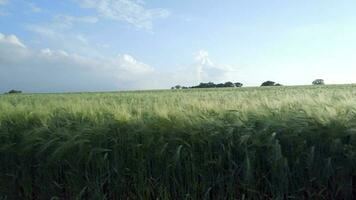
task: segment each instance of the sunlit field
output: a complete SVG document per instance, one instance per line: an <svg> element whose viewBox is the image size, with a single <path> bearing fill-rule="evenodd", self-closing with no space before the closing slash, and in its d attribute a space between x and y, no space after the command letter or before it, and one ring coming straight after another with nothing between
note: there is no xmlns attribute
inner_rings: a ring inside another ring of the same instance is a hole
<svg viewBox="0 0 356 200"><path fill-rule="evenodd" d="M30 94L0 95L0 199L353 199L356 191L356 85L333 86L268 87L254 88L200 89L98 93L48 94Z"/></svg>

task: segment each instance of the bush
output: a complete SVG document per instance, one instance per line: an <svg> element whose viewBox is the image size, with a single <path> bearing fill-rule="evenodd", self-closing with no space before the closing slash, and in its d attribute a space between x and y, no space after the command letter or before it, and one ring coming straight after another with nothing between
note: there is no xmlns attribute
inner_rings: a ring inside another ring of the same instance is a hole
<svg viewBox="0 0 356 200"><path fill-rule="evenodd" d="M261 86L274 86L275 84L275 82L271 81L266 81L264 82L263 82Z"/></svg>
<svg viewBox="0 0 356 200"><path fill-rule="evenodd" d="M261 86L284 86L282 84L273 82L274 81L265 81L267 82L263 82Z"/></svg>
<svg viewBox="0 0 356 200"><path fill-rule="evenodd" d="M325 85L325 83L323 79L317 79L313 81L312 84L315 85Z"/></svg>
<svg viewBox="0 0 356 200"><path fill-rule="evenodd" d="M244 85L241 83L237 82L236 84L235 82L235 87L242 87Z"/></svg>
<svg viewBox="0 0 356 200"><path fill-rule="evenodd" d="M11 90L5 94L19 94L23 92L19 90L18 90Z"/></svg>
<svg viewBox="0 0 356 200"><path fill-rule="evenodd" d="M191 88L216 88L233 87L242 87L243 85L244 84L237 82L238 83L234 83L229 81L228 82L215 84L216 83L211 82L205 83L200 83L199 85L190 87Z"/></svg>
<svg viewBox="0 0 356 200"><path fill-rule="evenodd" d="M231 82L227 82L223 85L226 87L235 87L235 84Z"/></svg>

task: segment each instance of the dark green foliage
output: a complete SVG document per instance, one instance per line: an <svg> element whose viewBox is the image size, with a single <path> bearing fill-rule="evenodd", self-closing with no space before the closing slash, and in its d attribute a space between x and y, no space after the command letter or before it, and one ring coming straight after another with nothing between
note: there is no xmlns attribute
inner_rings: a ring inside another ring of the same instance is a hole
<svg viewBox="0 0 356 200"><path fill-rule="evenodd" d="M263 82L261 86L282 86L282 84L276 83L272 81L265 81L267 82Z"/></svg>
<svg viewBox="0 0 356 200"><path fill-rule="evenodd" d="M192 88L215 88L216 86L213 82L210 82L206 83L201 83L197 86L193 86Z"/></svg>
<svg viewBox="0 0 356 200"><path fill-rule="evenodd" d="M207 82L209 83L201 83L197 86L193 86L190 88L220 88L237 87L241 87L244 85L241 83L234 83L230 82L220 83L216 84L212 82Z"/></svg>
<svg viewBox="0 0 356 200"><path fill-rule="evenodd" d="M19 90L18 90L11 90L5 94L19 94L23 92Z"/></svg>
<svg viewBox="0 0 356 200"><path fill-rule="evenodd" d="M355 134L339 123L323 125L306 121L307 126L302 127L291 119L279 124L271 123L271 119L255 118L248 122L249 126L239 126L232 112L212 123L204 122L192 126L186 125L182 122L166 122L154 116L145 123L145 129L136 129L139 125L134 122L120 122L107 115L102 124L96 124L88 119L81 119L77 116L55 113L45 127L36 116L32 116L21 124L9 126L12 120L4 121L1 128L0 171L0 193L10 199L30 199L34 196L39 199L61 198L118 199L183 199L187 197L194 199L240 199L244 197L248 199L272 198L315 199L351 199L350 191L352 175L355 171ZM335 125L339 126L335 135Z"/></svg>
<svg viewBox="0 0 356 200"><path fill-rule="evenodd" d="M235 87L235 84L231 82L227 82L223 85L226 87Z"/></svg>
<svg viewBox="0 0 356 200"><path fill-rule="evenodd" d="M312 84L315 85L325 85L325 83L323 79L317 79L313 81Z"/></svg>
<svg viewBox="0 0 356 200"><path fill-rule="evenodd" d="M234 83L235 87L242 87L244 85L242 83L236 82L238 83Z"/></svg>
<svg viewBox="0 0 356 200"><path fill-rule="evenodd" d="M173 87L171 87L172 90L177 89L177 90L182 89L188 89L190 88L183 86L177 85Z"/></svg>
<svg viewBox="0 0 356 200"><path fill-rule="evenodd" d="M275 82L271 81L265 81L267 82L263 82L261 86L274 86L275 84Z"/></svg>

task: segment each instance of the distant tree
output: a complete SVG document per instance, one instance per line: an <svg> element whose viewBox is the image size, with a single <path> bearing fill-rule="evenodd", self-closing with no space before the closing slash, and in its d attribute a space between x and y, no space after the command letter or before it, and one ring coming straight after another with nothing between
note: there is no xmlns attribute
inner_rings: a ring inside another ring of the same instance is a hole
<svg viewBox="0 0 356 200"><path fill-rule="evenodd" d="M263 82L261 86L275 86L275 82L271 81L265 81L267 82Z"/></svg>
<svg viewBox="0 0 356 200"><path fill-rule="evenodd" d="M238 83L234 83L235 87L242 87L244 85L242 83L236 82Z"/></svg>
<svg viewBox="0 0 356 200"><path fill-rule="evenodd" d="M173 88L177 89L181 89L181 86L179 85L177 85Z"/></svg>
<svg viewBox="0 0 356 200"><path fill-rule="evenodd" d="M11 91L7 92L7 94L18 94L23 92L19 90L9 90Z"/></svg>
<svg viewBox="0 0 356 200"><path fill-rule="evenodd" d="M237 82L238 83L234 83L229 81L228 82L215 84L216 83L211 82L205 83L200 83L199 85L190 87L191 88L215 88L232 87L242 87L243 85L244 84Z"/></svg>
<svg viewBox="0 0 356 200"><path fill-rule="evenodd" d="M224 87L235 87L235 84L231 82L226 82L224 85Z"/></svg>
<svg viewBox="0 0 356 200"><path fill-rule="evenodd" d="M284 86L282 84L278 83L273 86Z"/></svg>
<svg viewBox="0 0 356 200"><path fill-rule="evenodd" d="M212 82L207 82L209 83L201 83L197 86L193 86L192 88L213 88L217 86Z"/></svg>
<svg viewBox="0 0 356 200"><path fill-rule="evenodd" d="M190 89L187 87L183 86L182 89Z"/></svg>
<svg viewBox="0 0 356 200"><path fill-rule="evenodd" d="M215 87L220 88L225 87L225 84L221 83L217 84L216 83Z"/></svg>
<svg viewBox="0 0 356 200"><path fill-rule="evenodd" d="M313 81L312 84L315 85L325 85L325 83L323 79L317 79Z"/></svg>
<svg viewBox="0 0 356 200"><path fill-rule="evenodd" d="M214 88L215 86L216 85L212 82L209 82L206 84L207 88Z"/></svg>
<svg viewBox="0 0 356 200"><path fill-rule="evenodd" d="M176 89L174 88L176 87L171 87L172 90Z"/></svg>

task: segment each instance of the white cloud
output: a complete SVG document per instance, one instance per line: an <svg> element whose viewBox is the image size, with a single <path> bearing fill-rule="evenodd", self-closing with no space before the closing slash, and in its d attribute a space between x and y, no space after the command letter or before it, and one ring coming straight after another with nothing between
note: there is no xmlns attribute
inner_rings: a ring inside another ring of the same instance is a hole
<svg viewBox="0 0 356 200"><path fill-rule="evenodd" d="M223 65L214 63L210 57L208 52L204 50L201 50L195 53L194 59L194 63L187 66L181 67L174 71L168 75L166 75L167 79L166 82L172 86L178 84L186 86L191 86L199 84L201 82L209 82L222 83L228 81L241 81L239 72L237 67L233 66Z"/></svg>
<svg viewBox="0 0 356 200"><path fill-rule="evenodd" d="M236 67L226 65L216 64L212 61L210 57L208 52L204 50L201 50L196 53L195 59L196 61L195 65L197 70L197 79L201 82L207 82L211 81L215 82L234 81L238 78L238 71Z"/></svg>
<svg viewBox="0 0 356 200"><path fill-rule="evenodd" d="M73 52L88 53L96 53L96 48L89 48L90 42L86 36L86 35L81 33L79 26L87 24L95 24L99 20L95 17L89 16L79 16L81 17L66 15L55 15L52 22L44 24L33 24L27 25L27 29L32 32L38 34L38 41L43 43L52 48L56 48L63 49Z"/></svg>
<svg viewBox="0 0 356 200"><path fill-rule="evenodd" d="M212 66L214 65L210 58L209 54L208 52L204 50L201 50L197 52L195 58L196 61L203 65L207 65Z"/></svg>
<svg viewBox="0 0 356 200"><path fill-rule="evenodd" d="M62 15L58 15L56 16L55 17L55 21L57 24L60 23L63 25L64 25L69 28L70 27L72 27L74 23L85 23L94 24L98 22L98 18L97 17L89 16L80 16Z"/></svg>
<svg viewBox="0 0 356 200"><path fill-rule="evenodd" d="M80 16L80 17L68 15L56 15L51 23L39 25L30 25L28 26L29 30L33 31L45 36L50 36L52 37L57 34L62 34L59 32L66 32L71 29L74 25L83 23L94 24L98 22L98 18L97 17L89 16Z"/></svg>
<svg viewBox="0 0 356 200"><path fill-rule="evenodd" d="M103 17L110 19L119 21L123 21L133 25L138 28L143 29L151 30L153 21L160 18L164 18L169 16L170 12L165 9L151 9L145 8L144 2L140 0L77 0L77 1L81 7L86 8L94 9Z"/></svg>
<svg viewBox="0 0 356 200"><path fill-rule="evenodd" d="M30 92L48 92L71 91L95 91L129 89L156 89L166 88L178 84L190 86L209 81L218 82L235 81L237 76L237 72L234 67L215 64L206 51L200 51L192 58L196 60L190 65L178 69L174 69L170 72L159 72L149 65L136 59L132 56L128 54L121 54L113 57L109 56L86 56L61 50L45 49L38 51L26 46L14 35L5 35L0 33L0 91L4 92L10 89L19 89Z"/></svg>
<svg viewBox="0 0 356 200"><path fill-rule="evenodd" d="M132 89L141 89L152 88L150 82L151 77L155 76L155 70L149 65L139 61L127 54L119 55L115 57L97 57L95 58L57 50L46 49L38 51L25 47L17 37L12 35L8 36L0 34L0 91L3 92L10 89L19 89L32 92L67 91L84 91L107 90Z"/></svg>
<svg viewBox="0 0 356 200"><path fill-rule="evenodd" d="M26 46L14 35L5 35L1 33L0 34L0 44L8 44L17 46L22 48L26 48Z"/></svg>

